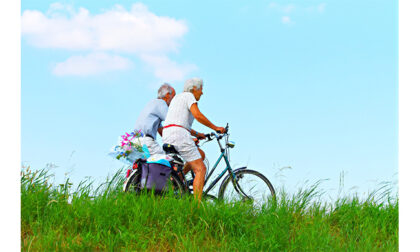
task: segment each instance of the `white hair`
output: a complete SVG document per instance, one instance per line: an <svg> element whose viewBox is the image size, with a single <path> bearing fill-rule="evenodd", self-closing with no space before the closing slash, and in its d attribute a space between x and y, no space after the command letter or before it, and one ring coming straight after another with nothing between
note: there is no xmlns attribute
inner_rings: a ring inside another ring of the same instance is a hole
<svg viewBox="0 0 420 252"><path fill-rule="evenodd" d="M193 89L193 87L197 87L195 88L198 89L202 88L203 82L204 81L200 78L193 78L186 80L184 86L184 92L191 92Z"/></svg>
<svg viewBox="0 0 420 252"><path fill-rule="evenodd" d="M168 95L168 92L171 96L172 92L172 88L173 89L171 85L167 83L164 83L158 90L158 98L162 98L166 96L167 93Z"/></svg>

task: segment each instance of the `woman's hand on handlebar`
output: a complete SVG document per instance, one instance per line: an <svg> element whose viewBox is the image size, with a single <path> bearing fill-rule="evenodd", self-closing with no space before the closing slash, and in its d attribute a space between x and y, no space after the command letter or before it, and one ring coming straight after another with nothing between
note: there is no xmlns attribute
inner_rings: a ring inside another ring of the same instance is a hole
<svg viewBox="0 0 420 252"><path fill-rule="evenodd" d="M227 133L228 129L228 124L225 128L223 127L218 127L212 128L213 130L217 132L217 134L215 133L213 132L208 134L204 134L204 137L209 141L213 139L217 136L218 138L219 136L218 134L223 134Z"/></svg>
<svg viewBox="0 0 420 252"><path fill-rule="evenodd" d="M214 130L218 133L222 134L226 132L226 129L223 127L216 127Z"/></svg>

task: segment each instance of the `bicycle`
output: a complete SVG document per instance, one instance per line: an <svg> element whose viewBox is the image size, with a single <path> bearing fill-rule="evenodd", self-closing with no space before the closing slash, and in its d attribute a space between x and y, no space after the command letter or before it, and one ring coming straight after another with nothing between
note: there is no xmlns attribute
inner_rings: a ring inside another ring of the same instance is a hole
<svg viewBox="0 0 420 252"><path fill-rule="evenodd" d="M235 143L229 140L228 126L227 124L225 133L221 134L214 132L205 135L207 140L201 146L205 143L212 141L216 139L220 149L220 155L211 170L207 172L205 179L203 191L203 199L214 200L237 201L249 201L258 205L276 199L275 191L270 181L263 175L257 171L244 167L233 169L230 164L229 150L235 147ZM192 194L192 180L187 180L183 170L185 162L176 150L173 145L164 144L163 148L167 155L171 156L173 160L171 161L172 171L168 183L175 195L181 197L186 194ZM129 191L132 189L137 192L140 192L139 183L139 169L136 169L135 173L128 178L124 191ZM213 173L223 158L226 164L226 168L206 187ZM220 185L217 197L209 193L224 176ZM226 140L225 141L224 147L221 142L222 139ZM194 173L191 171L192 178L194 179ZM224 177L227 172L228 174Z"/></svg>

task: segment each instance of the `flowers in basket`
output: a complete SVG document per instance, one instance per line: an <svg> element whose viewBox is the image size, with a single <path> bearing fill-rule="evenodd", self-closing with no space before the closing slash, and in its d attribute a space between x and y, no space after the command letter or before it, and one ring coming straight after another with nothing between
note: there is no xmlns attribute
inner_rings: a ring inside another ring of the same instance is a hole
<svg viewBox="0 0 420 252"><path fill-rule="evenodd" d="M134 131L132 132L123 134L119 139L119 144L113 148L109 154L119 160L124 161L128 161L128 163L132 163L139 158L147 159L150 155L146 146L141 144L140 138L144 134L140 131Z"/></svg>
<svg viewBox="0 0 420 252"><path fill-rule="evenodd" d="M125 133L125 134L121 136L121 140L120 149L122 149L121 153L115 158L119 159L122 157L126 157L131 153L135 151L142 152L143 152L143 150L139 137L143 137L143 133L140 131L135 131L131 133Z"/></svg>

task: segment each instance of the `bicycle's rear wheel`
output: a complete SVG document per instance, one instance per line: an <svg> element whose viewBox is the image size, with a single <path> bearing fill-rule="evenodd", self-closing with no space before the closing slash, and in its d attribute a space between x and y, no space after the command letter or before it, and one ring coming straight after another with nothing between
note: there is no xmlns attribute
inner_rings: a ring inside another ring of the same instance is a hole
<svg viewBox="0 0 420 252"><path fill-rule="evenodd" d="M184 184L176 173L175 171L172 171L169 179L171 182L172 183L168 183L172 186L166 190L166 192L171 191L175 197L179 198L183 196L187 191L187 190Z"/></svg>
<svg viewBox="0 0 420 252"><path fill-rule="evenodd" d="M141 191L140 184L141 174L140 170L134 170L127 179L126 183L123 188L124 193L125 192L138 193Z"/></svg>
<svg viewBox="0 0 420 252"><path fill-rule="evenodd" d="M221 186L219 190L219 198L229 202L244 201L252 203L254 206L259 207L266 203L273 202L276 200L275 190L269 180L265 176L258 172L253 170L245 169L234 171L236 179L234 182L232 175L228 175L229 177L223 181Z"/></svg>
<svg viewBox="0 0 420 252"><path fill-rule="evenodd" d="M186 190L184 185L174 171L172 171L170 176L168 180L167 188L163 191L158 194L165 194L170 192L174 194L175 197L181 197L185 194ZM141 177L141 173L140 171L136 171L127 179L127 183L124 188L124 192L140 193L143 189L142 190L140 185Z"/></svg>

